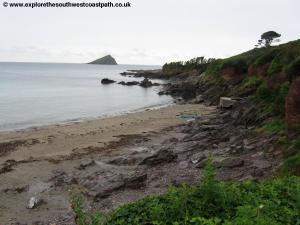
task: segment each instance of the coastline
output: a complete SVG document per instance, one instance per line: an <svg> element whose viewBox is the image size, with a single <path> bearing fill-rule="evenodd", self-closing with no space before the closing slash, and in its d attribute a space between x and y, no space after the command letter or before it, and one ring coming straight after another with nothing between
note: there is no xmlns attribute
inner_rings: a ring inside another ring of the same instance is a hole
<svg viewBox="0 0 300 225"><path fill-rule="evenodd" d="M178 116L188 114L206 115L214 112L215 108L202 105L186 105L173 105L131 113L123 115L73 123L34 128L0 134L0 143L1 147L0 158L0 175L1 179L0 190L0 206L1 210L0 219L5 224L14 224L11 222L25 222L30 224L36 221L46 221L63 215L72 218L69 200L70 189L83 187L81 179L85 179L89 170L83 169L84 174L78 174L78 168L86 168L92 162L97 162L97 170L107 168L107 161L111 161L114 157L127 155L136 152L143 155L149 154L153 151L152 147L147 150L147 145L157 146L163 141L174 138L181 138L180 134L171 130L187 122ZM26 208L28 201L32 196L42 197L47 203L32 211ZM77 182L65 186L58 184L62 178L71 174ZM132 167L121 167L117 170L129 173ZM139 148L136 143L147 143ZM110 172L114 170L108 166Z"/></svg>
<svg viewBox="0 0 300 225"><path fill-rule="evenodd" d="M74 124L83 122L92 121L108 118L123 116L134 113L164 108L170 106L175 105L174 101L169 101L171 102L165 103L157 104L139 108L131 110L118 112L105 113L105 114L94 117L83 117L54 122L52 123L47 123L36 126L32 126L28 125L23 128L13 128L0 130L0 135L5 134L17 132L23 132L32 130L36 130L35 131L49 127L61 126L66 125Z"/></svg>

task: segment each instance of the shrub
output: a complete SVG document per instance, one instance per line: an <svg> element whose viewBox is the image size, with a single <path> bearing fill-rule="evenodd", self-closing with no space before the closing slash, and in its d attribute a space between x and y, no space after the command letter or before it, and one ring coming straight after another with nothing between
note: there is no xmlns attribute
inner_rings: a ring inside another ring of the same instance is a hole
<svg viewBox="0 0 300 225"><path fill-rule="evenodd" d="M84 201L83 196L79 195L80 194L76 194L71 197L71 202L72 208L76 216L75 218L76 220L76 224L81 225L99 225L103 224L104 220L104 216L99 212L97 213L93 213L87 212L83 210L84 206L83 205Z"/></svg>
<svg viewBox="0 0 300 225"><path fill-rule="evenodd" d="M194 58L185 62L173 62L164 64L163 68L162 68L164 73L174 74L182 72L188 72L192 70L196 70L200 73L204 72L207 68L209 64L213 63L216 60L212 58L207 59L204 57L197 57L195 58Z"/></svg>
<svg viewBox="0 0 300 225"><path fill-rule="evenodd" d="M176 70L177 71L181 71L183 68L183 62L170 62L172 63L168 63L164 64L162 69L165 73Z"/></svg>
<svg viewBox="0 0 300 225"><path fill-rule="evenodd" d="M300 74L300 56L298 57L293 61L289 64L288 65L285 70L286 70L287 74L291 76L299 76Z"/></svg>
<svg viewBox="0 0 300 225"><path fill-rule="evenodd" d="M282 173L285 175L295 175L300 176L300 153L297 154L290 157L285 160L281 169Z"/></svg>
<svg viewBox="0 0 300 225"><path fill-rule="evenodd" d="M268 69L267 74L270 75L274 74L281 71L283 67L281 60L281 56L279 55L277 55L272 61L270 67Z"/></svg>
<svg viewBox="0 0 300 225"><path fill-rule="evenodd" d="M253 77L248 77L244 79L241 85L242 88L244 89L257 87L261 84L262 80L259 78L255 76L251 76Z"/></svg>
<svg viewBox="0 0 300 225"><path fill-rule="evenodd" d="M275 95L276 97L275 103L275 107L276 113L282 117L285 115L285 103L286 97L289 91L290 86L290 82L288 81L285 82L279 86L278 90L277 90Z"/></svg>
<svg viewBox="0 0 300 225"><path fill-rule="evenodd" d="M258 129L260 132L264 132L268 134L277 134L275 133L285 134L287 129L287 125L285 121L281 119L274 119L274 120L270 122L265 124L262 128Z"/></svg>
<svg viewBox="0 0 300 225"><path fill-rule="evenodd" d="M228 59L223 60L221 67L221 69L234 68L235 68L236 71L239 71L239 73L246 73L248 69L248 66L246 60L242 58L237 57L233 57Z"/></svg>
<svg viewBox="0 0 300 225"><path fill-rule="evenodd" d="M260 100L271 103L274 101L275 97L274 92L269 88L265 82L263 82L259 87L256 92L256 96L255 97L259 100Z"/></svg>
<svg viewBox="0 0 300 225"><path fill-rule="evenodd" d="M275 48L269 50L265 50L268 52L265 52L255 60L254 65L257 67L265 65L272 62L272 61L276 56L279 52L279 49Z"/></svg>
<svg viewBox="0 0 300 225"><path fill-rule="evenodd" d="M217 60L208 65L208 67L206 71L206 74L210 76L220 76L220 72L222 68L222 60L220 59Z"/></svg>

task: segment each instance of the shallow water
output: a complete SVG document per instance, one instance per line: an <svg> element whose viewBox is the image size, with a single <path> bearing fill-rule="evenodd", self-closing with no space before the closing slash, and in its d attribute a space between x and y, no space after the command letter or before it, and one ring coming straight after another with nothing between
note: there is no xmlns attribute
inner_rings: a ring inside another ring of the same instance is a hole
<svg viewBox="0 0 300 225"><path fill-rule="evenodd" d="M134 78L124 77L118 74L129 69L157 69L157 66L148 66L126 65L111 66L80 64L36 63L0 63L0 130L12 130L58 123L70 121L78 121L87 118L94 118L106 115L111 115L120 114L144 108L155 106L168 104L172 102L171 96L158 96L157 94L161 87L154 87L146 89L136 86L129 87L116 84L106 85L101 85L101 78L109 78L118 81L141 80L141 78Z"/></svg>

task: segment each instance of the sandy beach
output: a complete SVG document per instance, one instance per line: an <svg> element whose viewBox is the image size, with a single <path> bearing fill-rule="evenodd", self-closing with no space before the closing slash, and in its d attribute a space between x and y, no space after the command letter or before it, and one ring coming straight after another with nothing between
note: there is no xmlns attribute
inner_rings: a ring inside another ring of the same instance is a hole
<svg viewBox="0 0 300 225"><path fill-rule="evenodd" d="M76 174L80 166L84 167L88 165L90 160L106 161L129 151L139 151L141 149L135 149L133 144L146 139L153 143L158 144L179 134L171 133L170 128L187 122L179 116L185 114L195 114L199 116L213 112L216 108L199 105L173 105L158 109L154 109L113 117L86 121L75 123L34 128L11 132L4 132L0 133L0 215L1 225L21 222L30 224L36 221L48 221L61 216L70 216L71 212L69 200L70 187L81 188L80 183L76 182L58 189L57 178L69 174ZM28 200L33 196L42 196L46 203L35 209L27 209Z"/></svg>

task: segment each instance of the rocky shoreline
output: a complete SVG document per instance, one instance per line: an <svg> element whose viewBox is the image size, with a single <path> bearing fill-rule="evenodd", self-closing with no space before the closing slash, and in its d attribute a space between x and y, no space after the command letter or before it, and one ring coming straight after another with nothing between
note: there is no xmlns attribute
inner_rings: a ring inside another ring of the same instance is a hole
<svg viewBox="0 0 300 225"><path fill-rule="evenodd" d="M29 204L34 212L36 220L34 224L54 224L58 225L67 224L75 224L74 215L68 202L64 202L64 209L53 214L57 217L50 219L47 215L46 207L55 207L50 196L65 199L71 193L82 193L86 198L88 203L86 207L93 210L110 210L126 203L137 200L149 195L156 195L164 193L170 185L179 186L185 184L194 184L198 181L208 156L212 155L214 165L217 169L217 178L224 181L233 180L237 181L252 180L260 180L270 178L277 170L280 165L282 153L275 145L279 137L275 134L257 134L256 129L260 119L257 115L259 107L247 99L241 98L229 107L221 108L217 106L226 87L207 83L202 85L192 81L196 78L192 76L185 77L180 75L169 79L170 83L164 85L164 89L160 94L170 94L176 98L181 107L188 107L187 102L203 108L203 112L195 114L188 110L185 110L175 116L186 122L174 125L169 125L158 131L140 133L135 135L121 134L117 141L111 141L101 147L92 145L81 149L77 148L73 149L70 155L56 158L44 158L47 162L56 165L63 163L72 165L62 169L54 171L48 180L42 182L43 190L39 195L30 200ZM31 158L23 161L7 160L1 164L0 170L2 175L6 175L23 164L32 163L38 159ZM1 193L6 196L3 200L14 194L20 195L29 192L31 184L20 186L2 188ZM123 75L131 75L148 79L156 79L162 75L160 71L131 71ZM34 145L42 142L37 139L29 143L25 142L0 143L6 150L6 155L19 146L24 147L28 144ZM27 224L19 221L10 224ZM143 124L143 128L147 128L147 124ZM4 203L0 207L5 207ZM51 144L51 136L49 140Z"/></svg>

